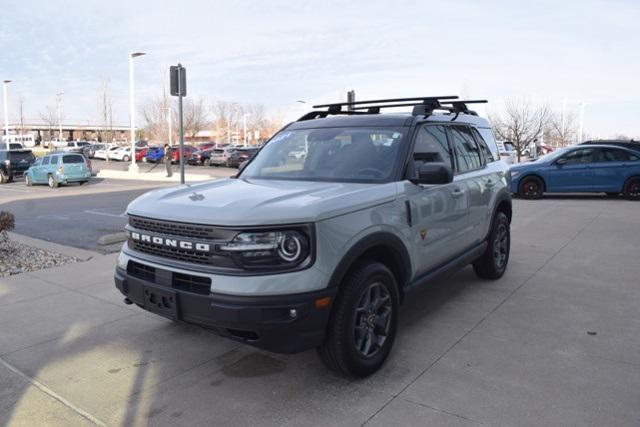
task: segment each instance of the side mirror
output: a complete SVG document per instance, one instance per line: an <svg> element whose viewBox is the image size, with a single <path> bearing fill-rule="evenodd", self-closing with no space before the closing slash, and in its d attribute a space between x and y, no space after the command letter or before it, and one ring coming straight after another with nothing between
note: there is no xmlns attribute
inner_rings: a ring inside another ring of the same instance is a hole
<svg viewBox="0 0 640 427"><path fill-rule="evenodd" d="M557 165L561 166L566 164L567 163L567 159L565 158L561 158L556 161L556 165Z"/></svg>
<svg viewBox="0 0 640 427"><path fill-rule="evenodd" d="M410 180L415 184L423 184L427 185L440 184L446 184L453 181L453 171L451 167L444 163L434 163L428 162L420 165L417 171L417 178Z"/></svg>

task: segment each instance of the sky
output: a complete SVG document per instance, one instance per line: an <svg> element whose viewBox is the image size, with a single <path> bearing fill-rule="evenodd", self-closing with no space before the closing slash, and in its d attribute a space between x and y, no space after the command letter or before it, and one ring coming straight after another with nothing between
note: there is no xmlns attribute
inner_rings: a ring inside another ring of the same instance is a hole
<svg viewBox="0 0 640 427"><path fill-rule="evenodd" d="M304 113L303 99L308 105L344 99L347 90L355 90L358 99L452 94L490 100L480 113L499 112L506 99L525 99L559 110L565 101L567 114L579 115L579 103L584 103L584 128L591 137L608 137L620 134L640 137L640 0L595 1L591 0L539 1L380 1L243 0L171 1L154 0L64 1L1 0L0 27L0 80L9 79L9 120L17 120L17 97L23 97L26 121L37 121L47 105L55 106L55 93L63 92L64 123L100 123L98 97L102 83L108 80L116 124L129 124L128 52L142 51L148 54L135 59L136 111L168 85L168 66L181 62L187 69L189 97L260 104L289 121Z"/></svg>

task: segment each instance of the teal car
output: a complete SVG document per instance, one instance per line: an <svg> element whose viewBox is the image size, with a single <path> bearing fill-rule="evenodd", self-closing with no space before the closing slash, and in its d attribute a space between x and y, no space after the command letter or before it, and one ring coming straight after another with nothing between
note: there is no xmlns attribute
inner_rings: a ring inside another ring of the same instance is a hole
<svg viewBox="0 0 640 427"><path fill-rule="evenodd" d="M25 182L28 187L34 184L48 184L50 188L55 188L61 184L67 184L73 182L78 182L83 185L88 182L91 176L91 171L83 155L79 154L71 154L59 153L57 154L51 154L35 161L25 174Z"/></svg>

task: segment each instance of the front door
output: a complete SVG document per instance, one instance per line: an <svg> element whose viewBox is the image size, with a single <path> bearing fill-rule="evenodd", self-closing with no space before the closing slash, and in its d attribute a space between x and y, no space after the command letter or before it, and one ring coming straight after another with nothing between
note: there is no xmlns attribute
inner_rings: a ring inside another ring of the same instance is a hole
<svg viewBox="0 0 640 427"><path fill-rule="evenodd" d="M547 191L556 192L591 191L593 183L593 175L594 171L593 167L596 160L597 148L579 148L569 152L558 159L550 165L547 171Z"/></svg>
<svg viewBox="0 0 640 427"><path fill-rule="evenodd" d="M417 261L415 271L416 275L422 275L438 267L450 259L460 251L462 246L458 240L468 220L468 192L460 182L437 185L416 185L406 180L404 192L407 196L407 202L410 207L412 225L409 230L409 239ZM448 142L444 125L426 124L417 130L413 156L413 166L416 171L420 164L427 162L435 162L444 163L453 168L454 163L451 148Z"/></svg>

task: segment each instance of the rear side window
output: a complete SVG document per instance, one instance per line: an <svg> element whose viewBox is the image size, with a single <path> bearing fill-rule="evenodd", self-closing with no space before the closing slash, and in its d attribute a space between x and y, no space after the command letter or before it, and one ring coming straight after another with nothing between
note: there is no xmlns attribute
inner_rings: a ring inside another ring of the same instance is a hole
<svg viewBox="0 0 640 427"><path fill-rule="evenodd" d="M487 145L492 154L494 159L498 160L500 158L499 153L498 146L495 137L491 128L486 128L478 127L477 130ZM505 144L505 148L509 151L513 151L513 147L511 144L511 148L507 147L507 144Z"/></svg>
<svg viewBox="0 0 640 427"><path fill-rule="evenodd" d="M601 150L599 161L604 162L623 162L631 160L631 154L623 150L616 149L610 148L605 148Z"/></svg>
<svg viewBox="0 0 640 427"><path fill-rule="evenodd" d="M58 156L52 156L50 160L50 163L53 164L57 164L58 162Z"/></svg>
<svg viewBox="0 0 640 427"><path fill-rule="evenodd" d="M50 158L48 157L44 157L42 160L42 165L49 165L50 161Z"/></svg>
<svg viewBox="0 0 640 427"><path fill-rule="evenodd" d="M436 125L425 125L420 128L417 135L414 148L413 159L418 167L420 163L435 162L439 162L447 164L453 168L452 158L450 148L447 141L446 132L444 126Z"/></svg>
<svg viewBox="0 0 640 427"><path fill-rule="evenodd" d="M64 156L63 159L63 164L71 164L84 163L84 159L82 156L76 155L72 155L74 156Z"/></svg>
<svg viewBox="0 0 640 427"><path fill-rule="evenodd" d="M497 160L488 146L487 143L477 129L471 128L473 134L487 163L493 162Z"/></svg>
<svg viewBox="0 0 640 427"><path fill-rule="evenodd" d="M478 147L473 138L469 128L461 126L451 126L449 129L450 138L454 149L458 173L462 173L478 169L480 169L483 165L479 147Z"/></svg>

